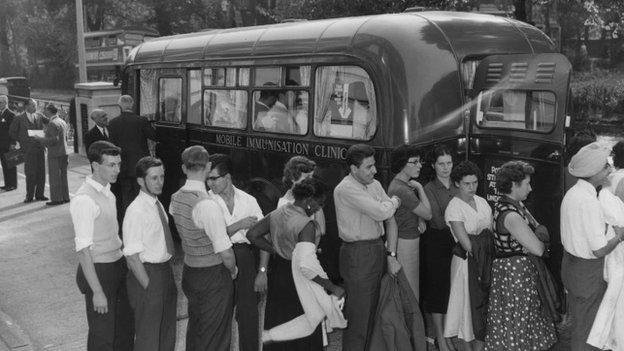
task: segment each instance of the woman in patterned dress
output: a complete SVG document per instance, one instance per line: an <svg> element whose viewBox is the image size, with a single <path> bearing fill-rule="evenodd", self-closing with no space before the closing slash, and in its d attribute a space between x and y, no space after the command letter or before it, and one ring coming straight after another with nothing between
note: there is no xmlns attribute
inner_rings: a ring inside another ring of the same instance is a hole
<svg viewBox="0 0 624 351"><path fill-rule="evenodd" d="M462 161L451 172L451 179L459 189L457 195L451 199L445 211L445 221L450 228L454 238L461 246L466 253L462 258L454 254L451 263L451 286L444 332L444 337L449 338L457 337L465 350L471 351L483 350L483 336L477 336L473 327L473 322L470 299L468 264L467 256L472 256L473 250L471 236L479 236L484 229L491 229L492 223L492 210L485 199L476 195L479 180L481 176L480 169L471 161Z"/></svg>
<svg viewBox="0 0 624 351"><path fill-rule="evenodd" d="M540 239L545 240L548 235L545 227L538 224L522 203L532 190L530 184L531 176L534 172L533 166L521 161L511 161L504 164L497 173L496 186L499 193L503 194L495 206L494 217L494 229L496 256L492 266L492 280L487 321L486 350L547 350L557 341L554 324L543 311L538 289L538 271L526 254L541 256L545 251L544 243Z"/></svg>

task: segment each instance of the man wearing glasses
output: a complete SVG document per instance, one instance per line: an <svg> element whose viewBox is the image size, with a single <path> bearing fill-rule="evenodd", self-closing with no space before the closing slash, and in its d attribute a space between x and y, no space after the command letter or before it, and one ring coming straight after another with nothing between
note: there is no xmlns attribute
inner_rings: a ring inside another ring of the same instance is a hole
<svg viewBox="0 0 624 351"><path fill-rule="evenodd" d="M232 162L229 156L222 154L215 154L210 156L211 170L207 178L207 184L210 188L209 194L220 207L227 226L227 232L233 244L233 248L239 270L238 276L235 282L235 294L234 303L236 307L236 317L239 329L239 343L241 351L254 351L258 349L259 342L258 329L259 318L257 305L258 301L254 286L256 275L256 253L246 236L247 230L253 226L263 215L259 205L254 197L237 188L233 185L231 176Z"/></svg>

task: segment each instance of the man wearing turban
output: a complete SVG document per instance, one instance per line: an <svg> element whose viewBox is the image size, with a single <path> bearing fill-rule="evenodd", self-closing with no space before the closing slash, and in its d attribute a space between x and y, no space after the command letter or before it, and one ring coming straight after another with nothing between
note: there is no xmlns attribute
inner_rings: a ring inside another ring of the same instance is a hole
<svg viewBox="0 0 624 351"><path fill-rule="evenodd" d="M561 205L561 240L565 250L562 262L562 281L568 293L569 311L572 320L571 351L598 350L586 342L598 309L606 289L606 283L603 279L604 256L611 252L624 238L624 227L614 227L616 236L608 241L605 235L607 227L597 194L597 189L604 185L612 169L607 159L612 150L594 141L580 149L572 158L568 167L570 174L578 179L577 183L566 193Z"/></svg>

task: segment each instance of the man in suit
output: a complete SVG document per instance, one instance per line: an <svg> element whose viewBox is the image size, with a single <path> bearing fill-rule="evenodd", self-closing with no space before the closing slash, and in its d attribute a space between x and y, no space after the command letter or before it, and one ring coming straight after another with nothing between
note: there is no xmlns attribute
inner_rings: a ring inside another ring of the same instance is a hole
<svg viewBox="0 0 624 351"><path fill-rule="evenodd" d="M102 140L105 141L109 140L108 124L109 124L108 118L106 112L101 109L94 109L90 115L91 120L94 120L95 126L86 133L84 137L85 150L88 150L90 145L94 142Z"/></svg>
<svg viewBox="0 0 624 351"><path fill-rule="evenodd" d="M69 202L69 196L67 174L68 158L66 150L66 136L67 128L66 124L58 115L58 109L52 104L45 106L44 113L45 117L49 119L45 132L44 137L36 137L34 138L47 147L48 151L47 160L48 158L48 170L51 201L47 202L46 205L53 206Z"/></svg>
<svg viewBox="0 0 624 351"><path fill-rule="evenodd" d="M45 201L49 199L44 196L45 173L44 146L33 137L28 135L28 130L42 130L44 117L36 111L37 105L36 100L30 99L26 102L25 111L14 119L10 126L9 134L12 139L18 141L24 153L26 182L27 191L24 202L28 203L33 201L33 195L36 200Z"/></svg>
<svg viewBox="0 0 624 351"><path fill-rule="evenodd" d="M0 95L0 162L2 167L4 184L1 188L5 191L11 191L17 189L17 171L16 167L8 168L4 158L2 155L10 150L14 148L15 141L10 137L9 132L10 126L16 115L8 107L8 97L5 95Z"/></svg>
<svg viewBox="0 0 624 351"><path fill-rule="evenodd" d="M123 223L123 217L128 206L138 194L140 189L136 179L135 167L139 159L150 155L147 142L147 139L156 140L155 131L148 120L144 117L139 116L133 112L134 101L132 97L128 95L123 95L118 99L118 104L121 109L121 114L110 121L108 129L110 133L109 137L111 142L122 149L121 154L122 163L118 181L118 186L114 187L117 198L118 216L120 223Z"/></svg>

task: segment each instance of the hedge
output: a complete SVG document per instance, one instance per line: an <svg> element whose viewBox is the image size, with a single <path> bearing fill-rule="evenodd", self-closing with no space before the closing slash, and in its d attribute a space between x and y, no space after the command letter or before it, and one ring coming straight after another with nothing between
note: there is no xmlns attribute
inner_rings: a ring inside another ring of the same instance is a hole
<svg viewBox="0 0 624 351"><path fill-rule="evenodd" d="M602 121L617 120L624 120L624 72L612 70L594 70L590 72L574 72L571 79L572 112L576 120Z"/></svg>

